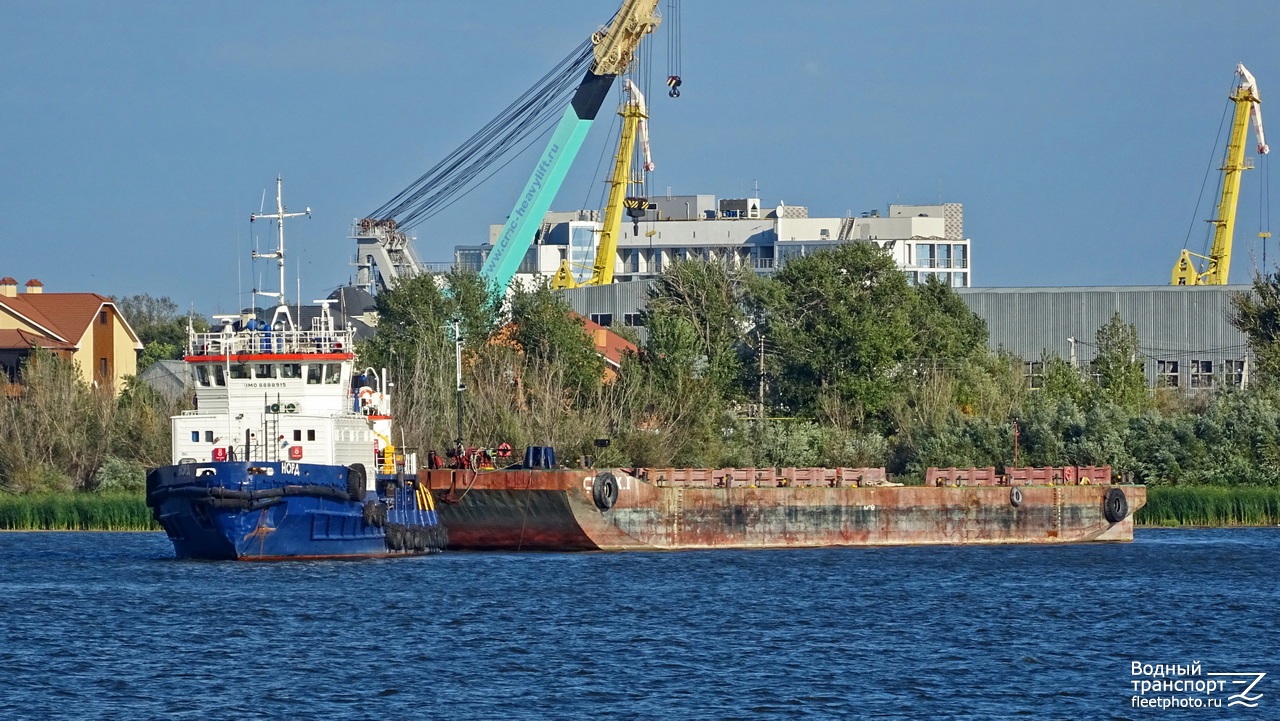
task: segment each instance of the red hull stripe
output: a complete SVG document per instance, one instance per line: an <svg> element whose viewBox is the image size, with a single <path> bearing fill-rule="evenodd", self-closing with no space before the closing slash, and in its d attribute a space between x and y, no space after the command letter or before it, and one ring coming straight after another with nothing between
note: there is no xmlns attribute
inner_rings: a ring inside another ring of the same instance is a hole
<svg viewBox="0 0 1280 721"><path fill-rule="evenodd" d="M230 362L302 361L332 361L349 360L354 358L354 354L348 353L334 353L324 354L319 353L315 354L238 354L230 356ZM183 357L186 362L191 363L216 361L221 362L229 360L226 355L202 355L190 356Z"/></svg>

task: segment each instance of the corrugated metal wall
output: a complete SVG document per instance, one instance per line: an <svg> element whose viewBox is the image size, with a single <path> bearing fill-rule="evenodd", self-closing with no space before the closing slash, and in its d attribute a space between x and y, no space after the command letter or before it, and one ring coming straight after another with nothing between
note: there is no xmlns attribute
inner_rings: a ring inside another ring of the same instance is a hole
<svg viewBox="0 0 1280 721"><path fill-rule="evenodd" d="M1069 360L1071 336L1076 338L1076 360L1083 366L1096 356L1096 331L1118 311L1124 320L1135 325L1149 380L1154 383L1161 361L1178 363L1179 387L1190 388L1192 361L1211 361L1214 374L1221 374L1227 360L1239 361L1247 357L1246 338L1228 322L1231 295L1251 290L1249 286L1176 287L1172 286L1113 286L1103 287L1033 288L981 288L955 289L968 306L987 322L991 349L1003 348L1028 361L1038 361L1046 351ZM586 316L610 314L614 325L622 325L625 314L638 312L644 305L649 282L638 281L564 291L575 310Z"/></svg>

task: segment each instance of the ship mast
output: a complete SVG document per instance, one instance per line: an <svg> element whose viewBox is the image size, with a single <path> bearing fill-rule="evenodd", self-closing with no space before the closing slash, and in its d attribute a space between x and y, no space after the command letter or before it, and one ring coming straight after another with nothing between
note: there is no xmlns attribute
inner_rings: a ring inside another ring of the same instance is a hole
<svg viewBox="0 0 1280 721"><path fill-rule="evenodd" d="M294 217L311 216L311 211L308 206L304 212L287 213L282 200L282 177L277 175L277 213L265 214L251 214L251 223L259 219L275 219L277 226L277 245L274 252L266 253L252 252L252 259L267 258L273 258L277 259L279 278L278 292L270 292L255 288L252 294L278 298L276 316L280 315L280 309L283 308L285 317L289 318L285 297L285 264L284 241L284 219Z"/></svg>

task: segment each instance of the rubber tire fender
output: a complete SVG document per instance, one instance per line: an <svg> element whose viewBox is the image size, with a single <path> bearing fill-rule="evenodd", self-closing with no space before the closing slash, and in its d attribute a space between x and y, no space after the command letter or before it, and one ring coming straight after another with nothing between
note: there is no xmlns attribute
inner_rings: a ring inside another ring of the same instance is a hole
<svg viewBox="0 0 1280 721"><path fill-rule="evenodd" d="M592 493L593 500L598 509L603 512L611 509L617 502L619 495L619 485L616 477L611 473L606 471L598 474L593 482Z"/></svg>
<svg viewBox="0 0 1280 721"><path fill-rule="evenodd" d="M1019 487L1013 485L1010 490L1010 502L1013 507L1017 508L1023 503L1023 495Z"/></svg>
<svg viewBox="0 0 1280 721"><path fill-rule="evenodd" d="M355 463L348 466L347 481L347 493L351 500L359 502L363 502L366 494L367 474L364 465L359 463Z"/></svg>
<svg viewBox="0 0 1280 721"><path fill-rule="evenodd" d="M1111 523L1117 523L1124 520L1128 516L1129 506L1126 495L1122 489L1116 488L1110 488L1104 496L1103 505L1103 511L1105 519Z"/></svg>

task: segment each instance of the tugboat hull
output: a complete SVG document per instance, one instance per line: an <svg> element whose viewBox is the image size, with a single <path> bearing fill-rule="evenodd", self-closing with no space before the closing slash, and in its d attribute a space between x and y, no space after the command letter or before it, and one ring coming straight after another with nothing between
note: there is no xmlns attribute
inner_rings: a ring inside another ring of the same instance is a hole
<svg viewBox="0 0 1280 721"><path fill-rule="evenodd" d="M283 463L226 462L175 465L158 468L148 476L147 503L173 543L178 558L218 560L261 560L381 557L430 553L442 550L448 540L429 495L412 482L398 482L393 478L378 479L379 492L365 492L364 479L347 467Z"/></svg>

